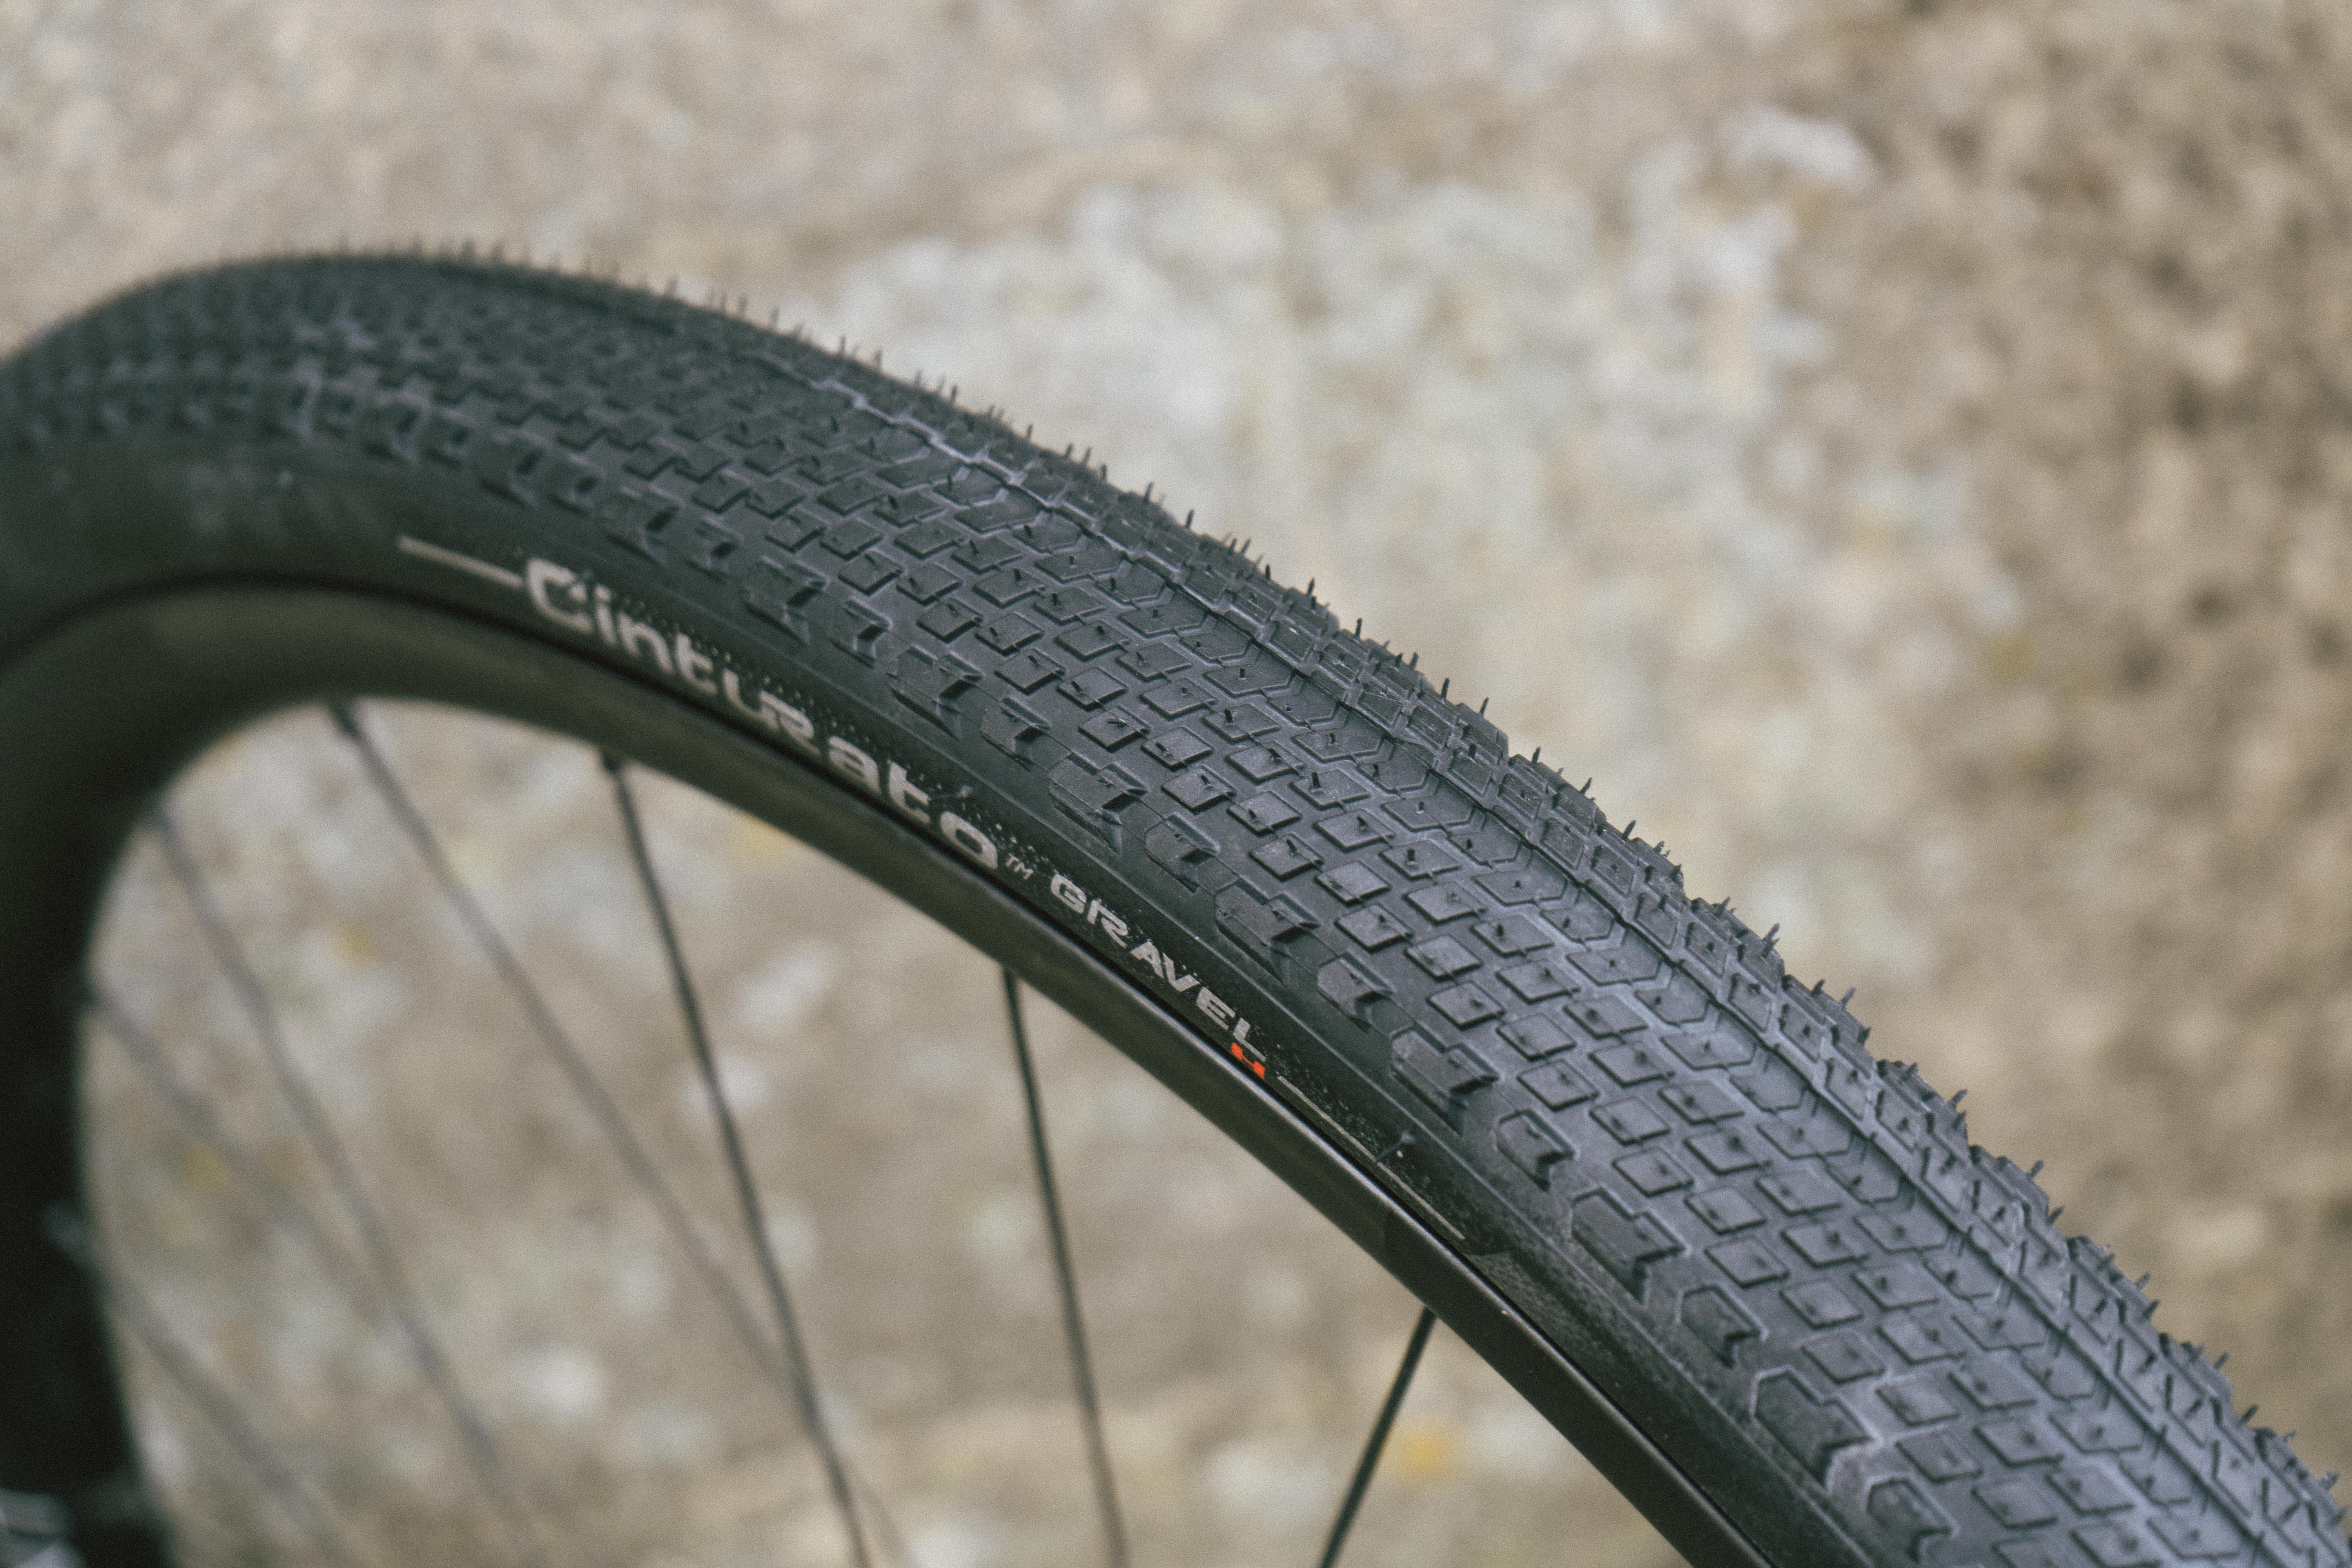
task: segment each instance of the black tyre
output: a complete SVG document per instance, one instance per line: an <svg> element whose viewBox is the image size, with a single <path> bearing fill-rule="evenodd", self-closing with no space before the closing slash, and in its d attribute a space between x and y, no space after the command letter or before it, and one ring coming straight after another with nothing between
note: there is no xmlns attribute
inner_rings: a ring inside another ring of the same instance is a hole
<svg viewBox="0 0 2352 1568"><path fill-rule="evenodd" d="M2098 1247L2060 1232L2028 1173L1969 1144L1961 1119L1907 1067L1874 1060L1853 1017L1723 908L1693 902L1673 865L1399 658L1233 551L986 418L793 339L604 284L474 262L357 258L235 267L147 287L48 333L0 374L0 1488L69 1500L114 1496L133 1468L93 1289L50 1237L79 1204L72 1065L90 918L123 837L154 793L210 738L289 703L383 694L451 700L577 735L710 789L886 884L1053 994L1232 1132L1389 1267L1582 1447L1694 1563L2045 1564L2352 1562L2336 1505L2274 1434L2247 1428L2203 1354L2151 1330L2147 1302ZM152 1552L136 1516L84 1506L79 1539L93 1562Z"/></svg>

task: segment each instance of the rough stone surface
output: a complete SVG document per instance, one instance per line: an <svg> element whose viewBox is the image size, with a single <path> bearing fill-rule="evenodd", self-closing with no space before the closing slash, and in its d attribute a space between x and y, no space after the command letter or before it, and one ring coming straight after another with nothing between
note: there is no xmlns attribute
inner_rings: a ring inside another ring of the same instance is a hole
<svg viewBox="0 0 2352 1568"><path fill-rule="evenodd" d="M1234 535L1468 692L1686 863L1691 889L1782 928L1792 970L1853 985L1875 1045L1969 1096L1977 1137L2020 1160L2165 1300L2158 1326L2231 1352L2231 1374L2320 1471L2352 1462L2352 668L2344 358L2352 336L2352 26L2341 10L2275 0L2046 5L1731 3L794 6L44 5L0 0L0 340L156 269L280 247L473 237L747 297L1004 407ZM1118 1414L1194 1518L1255 1520L1307 1537L1346 1440L1287 1448L1217 1403L1292 1384L1205 1370L1223 1337L1202 1329L1108 1356ZM1086 1550L1081 1526L989 1470L1052 1396L1049 1360L906 1373L975 1391L977 1415L933 1431L866 1390L897 1476L965 1475L999 1511L928 1519L930 1562ZM878 908L857 932L736 931L746 1015L947 1038L991 1026L969 1012L872 1016L865 964L961 983L951 958L885 960L908 922ZM1292 1403L1370 1399L1400 1300L1334 1262L1301 1288L1351 1305ZM601 1346L547 1340L517 1408L635 1410L633 1378ZM714 1533L791 1512L748 1459L698 1505ZM234 1021L160 936L139 968L154 1004ZM684 1453L757 1451L680 1409L610 1424ZM975 1281L1036 1242L1008 1201L966 1225ZM1522 1454L1465 1414L1426 1453ZM1129 1215L1109 1200L1082 1228L1112 1258ZM1203 1524L1185 1549L1216 1561L1247 1532ZM1361 1544L1412 1554L1402 1510ZM321 1342L290 1327L256 1357Z"/></svg>

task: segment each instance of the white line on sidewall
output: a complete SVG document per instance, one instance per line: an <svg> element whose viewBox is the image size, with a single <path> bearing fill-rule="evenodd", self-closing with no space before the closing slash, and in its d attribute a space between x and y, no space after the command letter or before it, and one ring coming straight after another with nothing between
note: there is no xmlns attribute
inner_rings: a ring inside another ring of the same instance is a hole
<svg viewBox="0 0 2352 1568"><path fill-rule="evenodd" d="M461 570L510 590L521 590L525 581L520 574L416 538L404 535L397 539L397 547L401 552Z"/></svg>

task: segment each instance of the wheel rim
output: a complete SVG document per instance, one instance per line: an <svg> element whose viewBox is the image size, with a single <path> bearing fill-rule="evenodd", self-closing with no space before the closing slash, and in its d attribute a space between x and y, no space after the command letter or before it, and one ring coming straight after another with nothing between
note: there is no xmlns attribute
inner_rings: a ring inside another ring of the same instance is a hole
<svg viewBox="0 0 2352 1568"><path fill-rule="evenodd" d="M606 673L511 637L387 600L254 590L142 601L86 618L19 664L0 693L0 720L15 733L51 732L60 706L102 689L110 716L14 783L9 822L45 821L43 801L89 797L95 779L107 781L106 830L39 857L50 892L37 907L72 911L94 900L118 837L132 824L142 792L166 780L202 742L256 712L298 701L366 693L432 699L503 713L597 742L625 725L644 759L863 868L907 902L933 914L992 952L1135 1058L1277 1172L1425 1300L1643 1505L1694 1560L1749 1560L1710 1507L1501 1299L1451 1267L1444 1244L1377 1184L1318 1158L1319 1133L1262 1095L1233 1095L1236 1072L1089 955L933 846L851 804L824 778L775 765L758 747ZM13 950L48 963L22 994L47 996L68 969L63 947L26 940Z"/></svg>

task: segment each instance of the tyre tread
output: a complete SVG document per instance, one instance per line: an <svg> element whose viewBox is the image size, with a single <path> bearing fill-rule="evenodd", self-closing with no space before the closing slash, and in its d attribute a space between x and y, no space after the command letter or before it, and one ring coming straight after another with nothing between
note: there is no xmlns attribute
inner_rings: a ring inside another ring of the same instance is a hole
<svg viewBox="0 0 2352 1568"><path fill-rule="evenodd" d="M1248 557L1000 422L793 338L597 281L455 258L297 259L192 275L129 293L26 346L0 372L0 459L35 468L78 443L140 437L339 449L368 463L457 479L575 542L874 692L881 707L1066 827L1195 938L1283 994L1307 1037L1269 1043L1269 1081L1518 1295L1566 1289L1599 1304L1616 1363L1656 1380L1796 1500L1792 1531L1831 1519L1856 1561L2000 1563L2351 1563L2338 1505L2276 1435L2245 1423L2219 1369L2151 1325L2154 1306L2101 1247L2059 1230L2031 1173L1969 1143L1964 1117L1910 1066L1874 1059L1858 1020L1723 905L1693 900L1664 849L1619 828L1555 770L1511 752L1502 730Z"/></svg>

